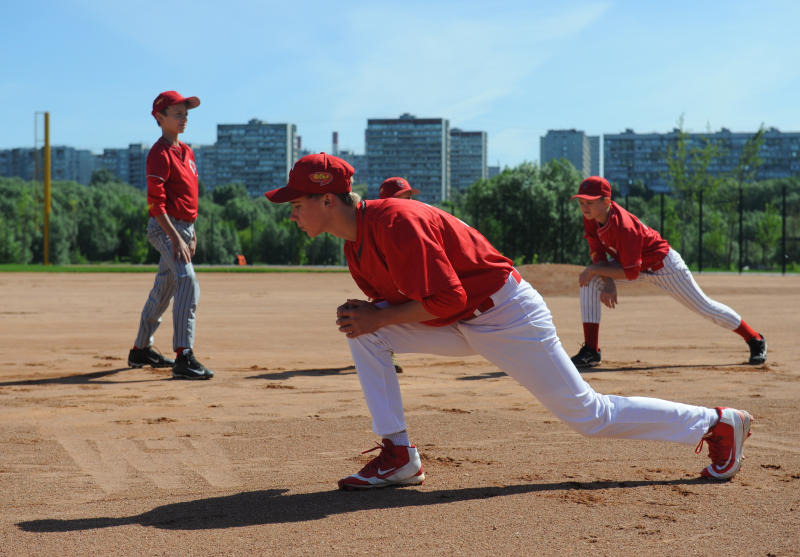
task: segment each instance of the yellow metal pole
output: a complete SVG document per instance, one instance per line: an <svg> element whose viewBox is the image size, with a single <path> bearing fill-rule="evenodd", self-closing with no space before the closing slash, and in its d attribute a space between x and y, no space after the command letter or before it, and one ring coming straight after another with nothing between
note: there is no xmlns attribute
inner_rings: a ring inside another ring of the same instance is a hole
<svg viewBox="0 0 800 557"><path fill-rule="evenodd" d="M49 232L51 201L51 158L49 128L49 112L44 112L44 166L43 170L44 182L44 265L49 265Z"/></svg>

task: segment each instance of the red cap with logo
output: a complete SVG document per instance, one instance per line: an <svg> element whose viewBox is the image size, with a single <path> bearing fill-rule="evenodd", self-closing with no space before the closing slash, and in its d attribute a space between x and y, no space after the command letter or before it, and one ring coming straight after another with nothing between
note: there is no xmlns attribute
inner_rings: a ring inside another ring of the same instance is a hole
<svg viewBox="0 0 800 557"><path fill-rule="evenodd" d="M193 109L200 105L200 100L197 96L185 97L181 96L177 91L166 91L159 94L153 102L153 106L151 114L155 117L157 113L158 113L170 106L181 103L187 103L188 109Z"/></svg>
<svg viewBox="0 0 800 557"><path fill-rule="evenodd" d="M412 196L420 193L418 189L411 187L407 180L401 177L391 177L384 180L379 189L379 198L382 199L395 197L399 194L410 192Z"/></svg>
<svg viewBox="0 0 800 557"><path fill-rule="evenodd" d="M611 187L609 183L605 178L598 176L592 176L587 178L580 184L579 191L576 195L573 195L570 199L580 198L581 199L592 200L602 198L604 197L611 198Z"/></svg>
<svg viewBox="0 0 800 557"><path fill-rule="evenodd" d="M354 173L353 167L343 159L323 153L304 156L296 162L290 173L288 182L286 186L266 192L265 196L274 203L283 203L310 194L339 193L347 193L351 191L351 179Z"/></svg>

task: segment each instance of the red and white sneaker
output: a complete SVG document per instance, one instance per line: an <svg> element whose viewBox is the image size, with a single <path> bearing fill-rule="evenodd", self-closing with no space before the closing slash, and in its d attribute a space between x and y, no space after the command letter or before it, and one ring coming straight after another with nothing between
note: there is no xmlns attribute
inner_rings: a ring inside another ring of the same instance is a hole
<svg viewBox="0 0 800 557"><path fill-rule="evenodd" d="M352 490L378 488L392 486L405 486L422 484L425 478L419 454L415 446L396 446L388 439L383 439L382 443L373 448L361 453L363 454L380 449L381 453L364 466L358 473L346 477L338 481L339 488L343 490Z"/></svg>
<svg viewBox="0 0 800 557"><path fill-rule="evenodd" d="M719 421L700 441L696 449L697 454L701 453L703 442L707 442L712 463L700 472L702 477L719 480L726 480L732 478L738 471L741 465L744 441L750 436L750 426L753 419L749 412L718 406L716 410L719 415Z"/></svg>

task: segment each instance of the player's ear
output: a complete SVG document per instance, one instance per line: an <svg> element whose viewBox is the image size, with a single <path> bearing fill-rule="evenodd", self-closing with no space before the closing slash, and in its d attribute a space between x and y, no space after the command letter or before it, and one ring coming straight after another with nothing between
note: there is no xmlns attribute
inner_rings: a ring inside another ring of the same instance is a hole
<svg viewBox="0 0 800 557"><path fill-rule="evenodd" d="M330 194L325 194L324 199L324 206L327 207L331 206L331 201Z"/></svg>

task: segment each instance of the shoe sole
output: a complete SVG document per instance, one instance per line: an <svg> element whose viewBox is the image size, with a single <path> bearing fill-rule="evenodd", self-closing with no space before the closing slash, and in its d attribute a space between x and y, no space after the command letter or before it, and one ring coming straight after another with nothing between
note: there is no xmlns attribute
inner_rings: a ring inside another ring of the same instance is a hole
<svg viewBox="0 0 800 557"><path fill-rule="evenodd" d="M601 364L601 363L602 362L599 361L595 362L579 364L578 364L574 362L573 363L577 369L581 369L595 367Z"/></svg>
<svg viewBox="0 0 800 557"><path fill-rule="evenodd" d="M338 488L343 491L360 491L372 489L395 487L407 487L417 485L422 485L425 479L425 474L423 473L401 481L400 481L377 484L370 484L358 485L343 483L343 480L338 481Z"/></svg>
<svg viewBox="0 0 800 557"><path fill-rule="evenodd" d="M176 380L206 380L210 379L214 376L212 375L190 376L176 374L172 374L172 378Z"/></svg>
<svg viewBox="0 0 800 557"><path fill-rule="evenodd" d="M161 364L143 363L137 363L129 361L127 363L129 368L133 368L136 369L148 366L155 369L158 368L171 368L174 364L165 363Z"/></svg>

